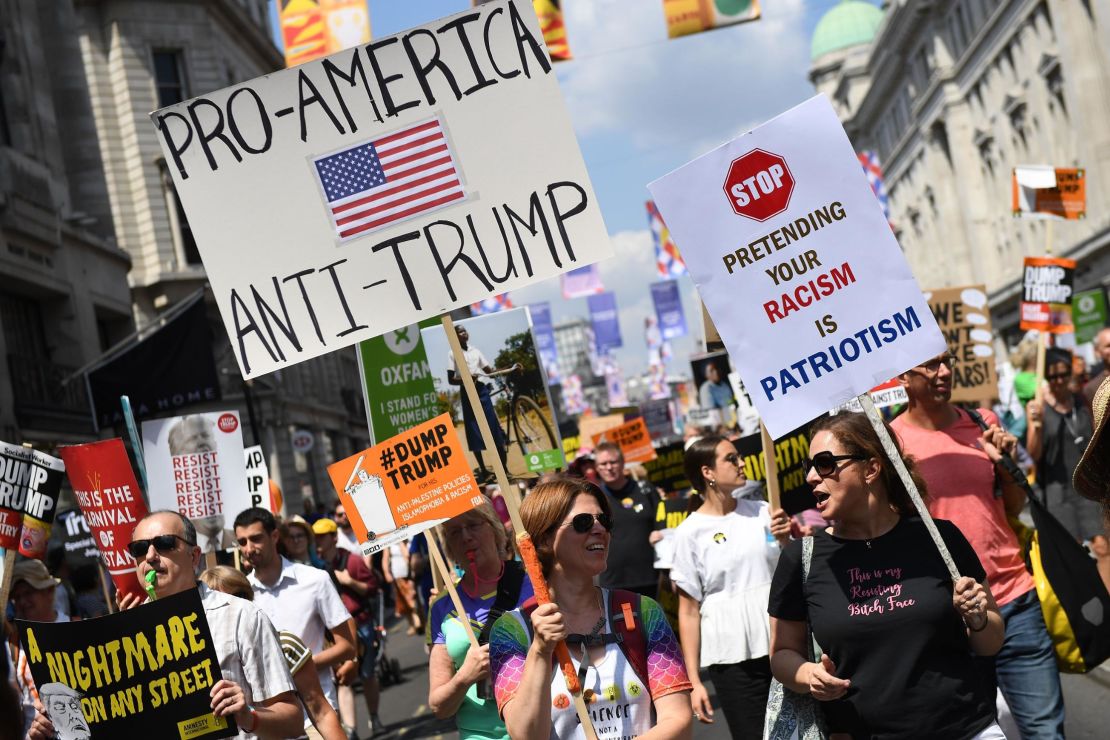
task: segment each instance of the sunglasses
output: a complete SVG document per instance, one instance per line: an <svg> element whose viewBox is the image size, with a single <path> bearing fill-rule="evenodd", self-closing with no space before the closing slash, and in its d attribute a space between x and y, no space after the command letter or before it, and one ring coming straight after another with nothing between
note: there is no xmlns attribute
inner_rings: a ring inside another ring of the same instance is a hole
<svg viewBox="0 0 1110 740"><path fill-rule="evenodd" d="M136 561L143 558L149 550L152 543L158 553L163 554L171 552L175 550L178 539L187 545L191 544L180 536L172 534L165 534L156 536L150 539L134 540L127 545L128 551Z"/></svg>
<svg viewBox="0 0 1110 740"><path fill-rule="evenodd" d="M603 512L596 515L585 513L577 514L570 520L569 524L577 534L587 534L593 527L595 519L607 532L611 532L613 528L613 523L609 514ZM567 523L561 526L568 526Z"/></svg>
<svg viewBox="0 0 1110 740"><path fill-rule="evenodd" d="M1070 379L1071 375L1070 373L1059 373L1055 374L1050 374L1045 376L1046 379L1050 381L1061 380L1066 379Z"/></svg>
<svg viewBox="0 0 1110 740"><path fill-rule="evenodd" d="M723 460L736 466L740 467L740 458L738 453L731 453L724 456Z"/></svg>
<svg viewBox="0 0 1110 740"><path fill-rule="evenodd" d="M806 460L804 470L806 476L812 467L821 478L826 478L836 473L838 469L838 463L847 460L859 461L866 460L868 457L861 455L834 455L828 451L823 451L812 457Z"/></svg>

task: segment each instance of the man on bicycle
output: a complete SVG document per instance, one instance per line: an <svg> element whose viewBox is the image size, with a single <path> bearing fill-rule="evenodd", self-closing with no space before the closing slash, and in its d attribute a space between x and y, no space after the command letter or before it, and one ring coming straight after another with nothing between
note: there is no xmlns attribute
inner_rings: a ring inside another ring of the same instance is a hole
<svg viewBox="0 0 1110 740"><path fill-rule="evenodd" d="M505 465L507 455L505 434L501 427L491 399L492 384L485 376L497 372L479 349L469 346L469 335L465 327L456 325L455 330L459 340L467 366L474 379L479 400L493 436L498 456ZM485 449L479 426L468 396L465 392L460 393L467 446L476 457L479 467L479 483L492 476L484 463L482 453ZM461 376L457 371L454 354L449 351L447 376L449 385L462 386Z"/></svg>

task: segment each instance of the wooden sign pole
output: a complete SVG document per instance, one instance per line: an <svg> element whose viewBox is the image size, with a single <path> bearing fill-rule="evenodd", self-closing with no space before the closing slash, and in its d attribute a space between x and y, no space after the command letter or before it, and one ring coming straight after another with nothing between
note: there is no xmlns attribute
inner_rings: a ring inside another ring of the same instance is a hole
<svg viewBox="0 0 1110 740"><path fill-rule="evenodd" d="M480 431L485 450L493 455L492 466L519 542L528 536L519 515L520 495L516 487L511 485L500 457L471 373L468 366L452 320L446 313L441 319L444 330L455 361L456 373L460 376L464 389ZM580 686L577 692L571 691L577 713L587 740L596 740L596 735ZM534 588L539 584L533 583Z"/></svg>
<svg viewBox="0 0 1110 740"><path fill-rule="evenodd" d="M889 433L886 426L869 393L862 393L857 399L863 408L865 414L879 437L888 458L893 464L917 511L939 551L954 583L961 576L952 557L922 499L899 453L897 445Z"/></svg>
<svg viewBox="0 0 1110 740"><path fill-rule="evenodd" d="M777 470L777 462L774 452L774 442L762 420L760 424L762 446L765 459L766 483L770 507L772 511L781 508L781 488Z"/></svg>

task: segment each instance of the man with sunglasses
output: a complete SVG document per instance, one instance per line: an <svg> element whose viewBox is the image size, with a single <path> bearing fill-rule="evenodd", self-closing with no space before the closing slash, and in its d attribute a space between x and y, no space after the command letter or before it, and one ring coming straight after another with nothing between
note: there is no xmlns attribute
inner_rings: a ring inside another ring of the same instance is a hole
<svg viewBox="0 0 1110 740"><path fill-rule="evenodd" d="M954 357L947 352L898 376L908 395L908 409L890 424L901 440L905 453L914 457L929 489L928 509L934 517L950 520L959 528L978 554L1006 624L1005 641L995 660L998 683L1024 739L1064 738L1064 702L1051 639L1046 629L1033 580L1025 568L1020 545L1007 520L1007 513L1018 515L1024 506L1025 493L999 464L1003 456L1012 453L1017 439L1003 430L995 414L986 408L977 411L989 427L983 432L970 414L951 403Z"/></svg>
<svg viewBox="0 0 1110 740"><path fill-rule="evenodd" d="M139 582L146 583L147 573L155 573L153 592L158 599L199 587L206 618L219 661L222 678L211 690L213 712L218 716L232 716L239 728L239 738L250 740L257 737L294 737L301 734L302 712L274 627L266 616L252 603L211 589L195 580L201 557L194 527L188 519L173 511L156 511L139 520L127 549L135 560ZM140 605L144 599L132 594L118 598L120 609L128 609Z"/></svg>
<svg viewBox="0 0 1110 740"><path fill-rule="evenodd" d="M654 552L652 540L663 536L655 533L655 517L660 495L652 484L631 479L625 473L625 461L620 447L614 443L602 442L594 450L600 487L609 499L612 512L613 527L607 567L599 578L599 585L606 588L630 590L653 598L657 596L659 575L654 567Z"/></svg>

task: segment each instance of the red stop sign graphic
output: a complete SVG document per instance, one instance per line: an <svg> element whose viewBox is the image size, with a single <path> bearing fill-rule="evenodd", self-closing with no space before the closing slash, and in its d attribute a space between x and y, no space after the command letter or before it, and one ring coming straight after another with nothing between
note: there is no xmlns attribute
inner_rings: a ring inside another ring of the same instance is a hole
<svg viewBox="0 0 1110 740"><path fill-rule="evenodd" d="M759 221L764 221L784 211L788 206L795 182L785 161L781 156L761 149L753 149L733 161L728 171L723 188L731 206L736 214Z"/></svg>

